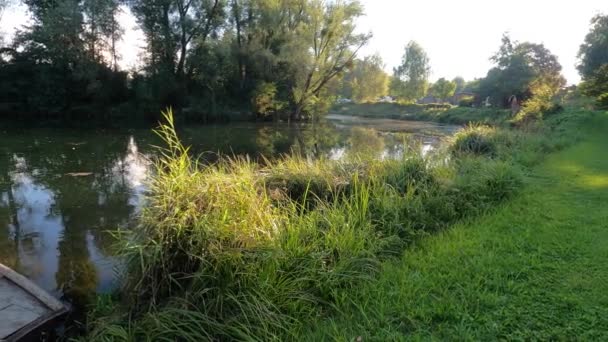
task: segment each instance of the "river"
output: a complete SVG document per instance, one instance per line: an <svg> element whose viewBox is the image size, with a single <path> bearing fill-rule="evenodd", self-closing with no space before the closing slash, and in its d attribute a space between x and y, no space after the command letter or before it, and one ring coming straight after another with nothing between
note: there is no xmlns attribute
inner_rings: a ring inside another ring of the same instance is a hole
<svg viewBox="0 0 608 342"><path fill-rule="evenodd" d="M109 232L119 227L127 227L135 220L140 209L151 167L149 159L162 143L150 130L0 129L0 262L16 269L56 296L73 303L84 303L92 293L107 292L115 286L115 266L119 263L112 250L113 239ZM325 123L308 124L240 123L190 127L178 130L184 145L192 146L192 153L200 154L207 159L216 159L218 155L247 155L254 159L261 157L271 158L293 151L336 159L342 158L350 150L349 139L353 127L375 128L384 141L382 157L399 157L403 152L403 134L408 133L421 143L422 148L429 150L444 136L452 134L459 127L425 122L401 121L382 119L369 119L329 114Z"/></svg>

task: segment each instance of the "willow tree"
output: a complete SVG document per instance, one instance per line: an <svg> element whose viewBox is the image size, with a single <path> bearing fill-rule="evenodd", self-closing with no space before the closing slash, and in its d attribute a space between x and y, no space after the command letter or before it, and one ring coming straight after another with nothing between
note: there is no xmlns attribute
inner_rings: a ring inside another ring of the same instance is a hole
<svg viewBox="0 0 608 342"><path fill-rule="evenodd" d="M355 21L363 14L362 7L358 1L335 1L326 3L320 0L308 1L306 8L308 19L296 27L296 35L293 42L294 46L290 47L290 59L297 68L294 74L294 83L292 94L295 108L290 119L301 120L304 114L316 114L320 105L327 103L324 92L329 82L342 73L353 64L358 52L371 38L371 34L362 34L356 33Z"/></svg>
<svg viewBox="0 0 608 342"><path fill-rule="evenodd" d="M347 98L350 98L359 103L374 101L388 93L389 76L384 70L384 63L379 55L366 56L363 60L359 59L355 60L352 69L347 72L343 78L341 94Z"/></svg>

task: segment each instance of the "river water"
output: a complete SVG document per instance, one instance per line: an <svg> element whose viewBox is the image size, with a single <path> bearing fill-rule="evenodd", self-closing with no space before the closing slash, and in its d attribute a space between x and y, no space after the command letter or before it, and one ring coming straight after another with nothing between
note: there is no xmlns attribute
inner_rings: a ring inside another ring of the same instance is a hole
<svg viewBox="0 0 608 342"><path fill-rule="evenodd" d="M73 303L84 303L92 293L110 291L115 285L115 267L119 261L113 256L111 231L119 227L128 227L136 218L142 203L151 166L148 160L162 142L149 130L3 129L0 125L0 262L19 271L56 296ZM383 142L382 157L399 157L403 152L403 135L407 134L420 142L423 149L429 150L445 136L454 133L458 127L425 122L414 122L383 119L366 119L347 116L330 115L325 123L310 124L236 123L221 125L197 126L180 129L179 134L184 144L192 147L192 152L214 160L218 154L231 155L249 155L253 160L262 156L271 159L279 155L297 151L304 154L338 159L344 157L352 147L349 143L353 127L375 128Z"/></svg>

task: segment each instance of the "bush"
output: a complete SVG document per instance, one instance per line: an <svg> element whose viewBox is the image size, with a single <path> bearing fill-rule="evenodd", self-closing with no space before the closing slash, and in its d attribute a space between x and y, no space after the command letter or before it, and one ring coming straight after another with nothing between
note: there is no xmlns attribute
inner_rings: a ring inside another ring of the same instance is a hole
<svg viewBox="0 0 608 342"><path fill-rule="evenodd" d="M414 187L425 188L435 183L435 179L430 171L426 160L418 155L404 160L390 160L383 163L382 167L377 176L383 184L393 187L399 193L404 194Z"/></svg>
<svg viewBox="0 0 608 342"><path fill-rule="evenodd" d="M453 106L447 103L432 103L430 104L425 104L421 105L424 109L441 110L445 110L453 108L451 107Z"/></svg>
<svg viewBox="0 0 608 342"><path fill-rule="evenodd" d="M469 108L473 107L474 102L474 98L472 97L467 97L460 100L458 106L461 107L465 107Z"/></svg>
<svg viewBox="0 0 608 342"><path fill-rule="evenodd" d="M596 102L596 107L599 109L608 109L608 93L605 93L598 96Z"/></svg>
<svg viewBox="0 0 608 342"><path fill-rule="evenodd" d="M260 82L256 87L253 92L251 100L253 108L254 113L264 117L276 113L286 106L284 103L276 99L277 92L277 88L274 83Z"/></svg>
<svg viewBox="0 0 608 342"><path fill-rule="evenodd" d="M581 85L582 92L586 95L592 97L596 98L596 107L600 109L608 109L608 64L604 64L595 71L592 76L586 77L584 81Z"/></svg>

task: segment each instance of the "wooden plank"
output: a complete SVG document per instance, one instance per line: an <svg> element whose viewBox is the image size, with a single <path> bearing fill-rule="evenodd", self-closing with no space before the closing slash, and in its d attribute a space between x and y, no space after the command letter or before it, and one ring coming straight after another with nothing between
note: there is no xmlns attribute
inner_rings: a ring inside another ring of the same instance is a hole
<svg viewBox="0 0 608 342"><path fill-rule="evenodd" d="M1 320L0 318L0 338L8 338L13 335L24 327L40 318L39 314L33 311L27 310L17 305L13 304L0 311Z"/></svg>
<svg viewBox="0 0 608 342"><path fill-rule="evenodd" d="M43 327L48 326L61 316L67 313L67 309L62 303L40 288L28 279L0 263L0 342L13 342L20 341L25 338L31 338L33 333L38 333Z"/></svg>
<svg viewBox="0 0 608 342"><path fill-rule="evenodd" d="M9 279L5 277L0 277L0 338L9 341L15 341L12 336L21 331L26 331L23 329L39 319L48 315L53 312L43 303L31 294L27 292Z"/></svg>
<svg viewBox="0 0 608 342"><path fill-rule="evenodd" d="M0 342L16 342L21 340L25 338L32 333L37 331L42 328L46 325L52 323L57 319L67 313L67 309L63 308L65 309L58 311L42 316L26 325L18 331L11 335L5 340L0 339Z"/></svg>
<svg viewBox="0 0 608 342"><path fill-rule="evenodd" d="M2 278L0 281L0 308L16 305L26 310L34 312L39 316L46 314L51 311L47 306L31 294L24 290L7 278Z"/></svg>
<svg viewBox="0 0 608 342"><path fill-rule="evenodd" d="M57 311L64 310L65 306L59 301L50 295L31 281L25 277L0 263L0 274L4 276L5 278L10 280L30 294L39 300L49 308L53 311Z"/></svg>

